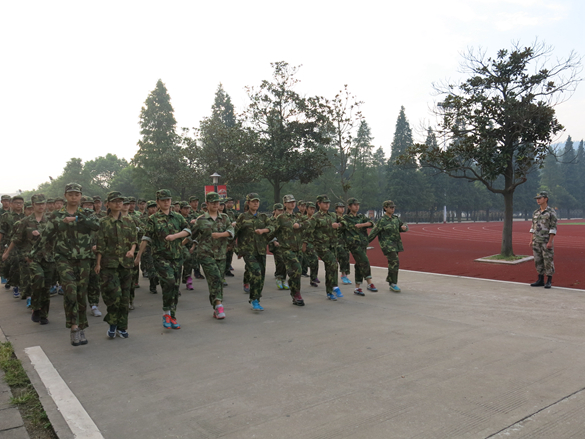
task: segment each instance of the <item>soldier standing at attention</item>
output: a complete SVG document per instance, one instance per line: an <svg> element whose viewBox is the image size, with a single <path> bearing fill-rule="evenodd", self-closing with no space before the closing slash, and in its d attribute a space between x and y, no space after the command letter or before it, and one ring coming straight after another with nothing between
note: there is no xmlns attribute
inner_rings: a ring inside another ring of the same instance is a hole
<svg viewBox="0 0 585 439"><path fill-rule="evenodd" d="M304 306L305 304L300 292L301 290L301 274L302 270L299 256L301 251L302 243L302 227L294 211L296 201L293 195L288 194L283 197L283 203L286 211L275 218L274 223L276 239L273 244L278 245L279 251L284 261L289 278L290 294L292 298L293 305L300 306ZM306 226L306 222L301 223Z"/></svg>
<svg viewBox="0 0 585 439"><path fill-rule="evenodd" d="M341 225L337 215L328 211L330 206L330 201L327 195L321 195L317 197L317 205L318 211L313 217L315 228L313 234L314 238L313 242L318 255L324 263L325 267L326 283L326 293L329 300L335 301L344 296L338 286L338 268L335 249L337 242L337 230Z"/></svg>
<svg viewBox="0 0 585 439"><path fill-rule="evenodd" d="M58 211L63 208L63 207L65 203L65 199L61 197L56 197L54 203L54 210Z"/></svg>
<svg viewBox="0 0 585 439"><path fill-rule="evenodd" d="M176 317L182 259L182 238L189 236L191 232L185 219L178 213L171 211L171 205L172 199L170 190L162 189L156 193L158 211L149 217L146 225L146 229L140 245L140 249L135 260L135 265L138 265L147 245L150 245L155 269L162 288L163 302L163 328L181 329Z"/></svg>
<svg viewBox="0 0 585 439"><path fill-rule="evenodd" d="M351 282L348 277L350 273L350 263L349 252L344 234L341 229L341 228L337 230L337 238L336 255L339 265L339 269L341 273L341 280L343 284L350 286ZM342 202L338 202L335 208L335 213L337 216L337 220L340 224L345 212L345 204Z"/></svg>
<svg viewBox="0 0 585 439"><path fill-rule="evenodd" d="M86 313L88 284L92 262L95 256L92 250L92 234L100 228L97 218L90 212L80 207L82 192L82 186L76 183L68 183L65 189L66 206L54 212L49 220L40 240L36 242L29 256L30 259L35 260L37 253L44 251L48 245L52 245L54 249L54 256L59 277L64 289L64 305L66 320L66 327L70 329L71 345L76 346L88 344L84 331L88 324Z"/></svg>
<svg viewBox="0 0 585 439"><path fill-rule="evenodd" d="M141 198L139 198L137 202L138 212L141 216L145 216L146 214L146 206L147 202L145 199Z"/></svg>
<svg viewBox="0 0 585 439"><path fill-rule="evenodd" d="M552 277L555 271L553 259L554 255L554 238L557 232L557 217L554 209L548 206L548 192L543 191L537 194L535 198L539 206L533 214L532 221L532 226L530 230L531 235L530 244L533 250L535 265L538 276L538 280L530 285L534 287L543 286L551 289ZM547 277L546 284L544 280L545 273Z"/></svg>
<svg viewBox="0 0 585 439"><path fill-rule="evenodd" d="M342 231L344 240L355 261L355 287L354 294L362 296L365 295L360 286L364 278L368 285L367 289L373 292L378 291L371 281L371 268L367 254L368 236L367 228L372 227L373 223L364 215L359 213L360 202L355 198L348 199L348 207L347 212L342 218Z"/></svg>
<svg viewBox="0 0 585 439"><path fill-rule="evenodd" d="M138 234L135 223L128 216L123 217L121 212L124 200L120 192L112 191L107 194L107 216L100 220L100 226L97 236L95 273L100 276L102 297L107 307L107 312L104 319L110 326L107 332L108 337L112 339L118 335L123 338L128 338L128 317L131 287L133 280L134 255L138 240Z"/></svg>
<svg viewBox="0 0 585 439"><path fill-rule="evenodd" d="M244 258L246 265L247 280L249 281L249 301L254 311L262 311L263 309L259 302L261 297L265 279L266 263L266 250L268 234L274 231L274 227L270 225L266 214L258 213L260 202L258 193L251 193L246 196L246 201L248 205L248 211L238 216L236 223L235 231L237 239L239 254Z"/></svg>
<svg viewBox="0 0 585 439"><path fill-rule="evenodd" d="M381 250L388 259L388 274L386 280L390 286L390 290L397 293L401 291L397 284L399 265L398 253L404 251L401 239L400 233L408 231L408 226L402 222L398 216L394 214L396 206L393 201L388 200L383 203L383 208L385 213L372 230L368 238L368 242L372 242L377 235Z"/></svg>
<svg viewBox="0 0 585 439"><path fill-rule="evenodd" d="M96 216L100 219L106 217L107 215L106 211L102 210L102 201L100 196L93 196L93 209L95 213Z"/></svg>
<svg viewBox="0 0 585 439"><path fill-rule="evenodd" d="M225 263L227 244L228 239L234 239L234 229L227 214L219 212L220 196L215 192L207 192L206 197L208 212L198 217L192 228L192 239L197 242L197 257L204 271L208 286L210 303L214 310L213 318L224 319L225 315L223 304L223 277L225 269Z"/></svg>

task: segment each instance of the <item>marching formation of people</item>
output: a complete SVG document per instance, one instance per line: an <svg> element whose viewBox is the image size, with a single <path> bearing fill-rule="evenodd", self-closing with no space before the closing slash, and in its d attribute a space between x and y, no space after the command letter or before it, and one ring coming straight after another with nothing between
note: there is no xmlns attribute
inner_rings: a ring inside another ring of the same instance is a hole
<svg viewBox="0 0 585 439"><path fill-rule="evenodd" d="M156 200L137 200L115 191L108 193L103 211L101 198L84 196L79 183L66 184L64 198L48 199L42 194L35 194L28 203L20 196L1 196L0 241L3 249L0 273L6 289L12 288L14 297L25 300L34 323L49 324L50 296L63 295L66 325L70 330L71 345L77 346L89 343L84 332L88 325L87 313L100 318L99 301L101 297L106 307L107 336L128 338L128 313L132 310L140 271L149 280L151 293L156 294L158 285L162 291L163 327L171 329L181 329L176 315L181 283L193 291L193 279L206 279L214 318L225 319L223 290L227 277L233 276L231 264L234 252L245 261L243 287L253 311L262 311L261 299L265 281L267 247L274 256L276 268L275 274L277 289L290 291L293 305L305 306L301 292L301 276L310 276L310 285L318 288L319 257L325 264L325 290L327 299L335 301L343 297L338 281L340 266L342 283L350 285L349 252L355 259L355 295L365 296L361 285L365 281L369 291L376 292L366 251L368 244L377 236L388 259L388 281L391 291L398 292L398 252L402 250L400 233L409 230L394 213L394 202L384 202L385 217L376 224L359 212L359 200L350 197L347 204L338 203L334 212L329 212L331 202L325 194L317 197L316 203L299 201L299 209L293 195L284 195L283 204L274 204L272 215L259 212L260 198L255 192L247 195L243 213L236 212L232 198L223 199L215 192L208 192L200 210L198 196L193 196L187 201L172 203L171 191L163 189L156 192Z"/></svg>

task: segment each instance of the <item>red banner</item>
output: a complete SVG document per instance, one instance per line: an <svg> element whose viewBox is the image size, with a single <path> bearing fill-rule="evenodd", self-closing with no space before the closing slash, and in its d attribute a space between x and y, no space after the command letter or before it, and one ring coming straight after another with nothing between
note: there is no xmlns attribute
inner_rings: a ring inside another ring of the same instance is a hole
<svg viewBox="0 0 585 439"><path fill-rule="evenodd" d="M217 193L219 194L220 198L224 199L227 198L227 189L226 185L218 185L217 188Z"/></svg>
<svg viewBox="0 0 585 439"><path fill-rule="evenodd" d="M206 185L205 188L205 195L206 195L210 192L215 192L215 186L211 185Z"/></svg>

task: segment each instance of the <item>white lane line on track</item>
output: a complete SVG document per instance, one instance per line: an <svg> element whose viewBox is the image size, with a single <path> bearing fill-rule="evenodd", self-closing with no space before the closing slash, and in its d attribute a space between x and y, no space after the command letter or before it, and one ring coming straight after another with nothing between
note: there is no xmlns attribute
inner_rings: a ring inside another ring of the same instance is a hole
<svg viewBox="0 0 585 439"><path fill-rule="evenodd" d="M81 404L54 367L40 346L25 348L25 352L29 357L35 369L71 430L76 439L104 439L98 428Z"/></svg>

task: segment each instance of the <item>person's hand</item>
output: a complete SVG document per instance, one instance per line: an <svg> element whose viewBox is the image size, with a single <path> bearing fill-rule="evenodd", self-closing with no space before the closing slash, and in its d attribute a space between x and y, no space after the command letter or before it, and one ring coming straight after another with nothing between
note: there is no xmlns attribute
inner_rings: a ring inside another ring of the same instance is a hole
<svg viewBox="0 0 585 439"><path fill-rule="evenodd" d="M294 223L293 225L293 229L299 229L300 227L300 225L298 223Z"/></svg>
<svg viewBox="0 0 585 439"><path fill-rule="evenodd" d="M531 237L529 244L529 246L531 246L532 248L533 244L533 240Z"/></svg>
<svg viewBox="0 0 585 439"><path fill-rule="evenodd" d="M306 252L307 246L306 242L305 244L304 242L302 246L302 251L305 252Z"/></svg>
<svg viewBox="0 0 585 439"><path fill-rule="evenodd" d="M175 240L176 238L177 237L173 234L169 234L171 235L167 235L165 238L166 241L170 241L171 242Z"/></svg>
<svg viewBox="0 0 585 439"><path fill-rule="evenodd" d="M126 257L131 258L133 258L134 254L134 252L130 250L126 253Z"/></svg>
<svg viewBox="0 0 585 439"><path fill-rule="evenodd" d="M9 255L7 250L5 250L2 255L2 261L6 261L8 259Z"/></svg>
<svg viewBox="0 0 585 439"><path fill-rule="evenodd" d="M279 247L281 245L277 242L279 241L274 241L273 244L277 247Z"/></svg>
<svg viewBox="0 0 585 439"><path fill-rule="evenodd" d="M255 229L255 233L258 235L261 235L265 233L265 229Z"/></svg>
<svg viewBox="0 0 585 439"><path fill-rule="evenodd" d="M40 234L38 230L34 230L32 233L32 235L36 237L39 236L40 236Z"/></svg>
<svg viewBox="0 0 585 439"><path fill-rule="evenodd" d="M76 217L65 217L63 220L63 222L68 223L72 223L70 222L76 221Z"/></svg>
<svg viewBox="0 0 585 439"><path fill-rule="evenodd" d="M213 232L211 235L213 239L219 239L223 237L222 235L221 237L222 233L218 232Z"/></svg>
<svg viewBox="0 0 585 439"><path fill-rule="evenodd" d="M547 249L553 249L554 245L552 241L549 241L547 244Z"/></svg>
<svg viewBox="0 0 585 439"><path fill-rule="evenodd" d="M196 221L196 219L193 219L189 222L192 224L194 224Z"/></svg>
<svg viewBox="0 0 585 439"><path fill-rule="evenodd" d="M95 273L98 274L100 273L101 268L100 264L96 264L95 268L94 269Z"/></svg>
<svg viewBox="0 0 585 439"><path fill-rule="evenodd" d="M341 225L342 224L335 222L337 223L332 223L332 227L335 229L339 228Z"/></svg>
<svg viewBox="0 0 585 439"><path fill-rule="evenodd" d="M139 256L141 255L137 255L135 259L134 260L134 266L139 266L141 257Z"/></svg>
<svg viewBox="0 0 585 439"><path fill-rule="evenodd" d="M408 226L405 225L401 226L401 229L404 231L408 230L407 229L407 227Z"/></svg>

